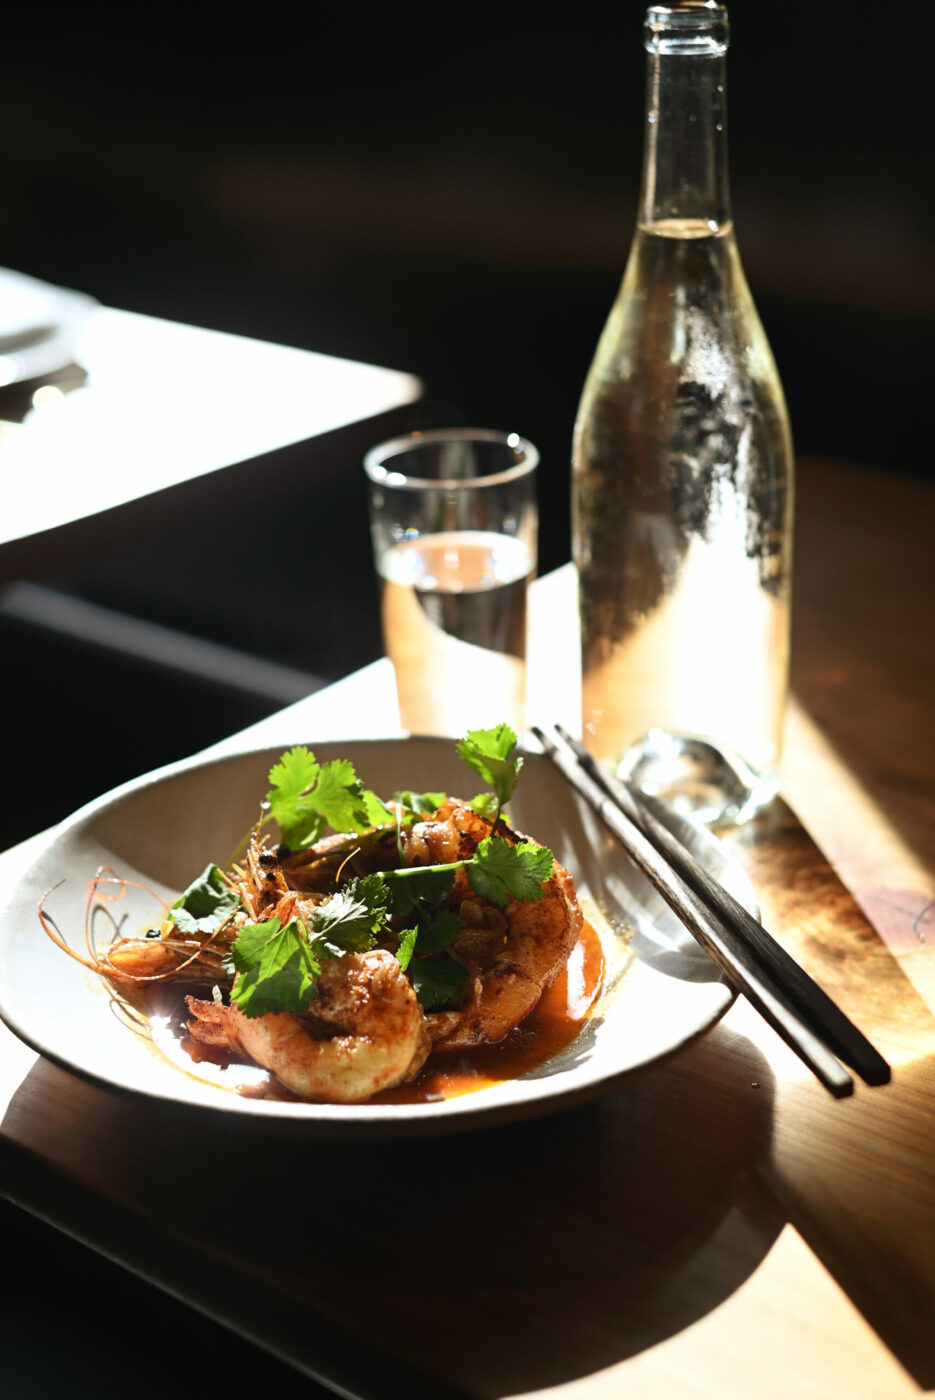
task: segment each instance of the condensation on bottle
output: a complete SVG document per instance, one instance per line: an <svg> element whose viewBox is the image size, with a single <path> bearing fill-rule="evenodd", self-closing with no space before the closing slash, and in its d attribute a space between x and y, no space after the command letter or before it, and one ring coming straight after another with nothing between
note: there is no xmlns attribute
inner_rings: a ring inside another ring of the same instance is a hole
<svg viewBox="0 0 935 1400"><path fill-rule="evenodd" d="M582 733L589 748L619 774L701 822L744 821L773 797L778 789L782 722L788 676L793 455L783 389L739 259L731 214L727 173L725 60L729 27L725 7L708 3L649 7L644 30L648 77L643 174L638 222L624 276L585 383L574 432L572 488L573 555L578 569L582 643Z"/></svg>

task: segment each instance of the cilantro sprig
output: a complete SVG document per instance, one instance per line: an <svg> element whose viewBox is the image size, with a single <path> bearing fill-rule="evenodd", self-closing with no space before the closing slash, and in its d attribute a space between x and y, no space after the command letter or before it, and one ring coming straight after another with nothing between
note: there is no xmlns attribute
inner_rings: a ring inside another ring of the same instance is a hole
<svg viewBox="0 0 935 1400"><path fill-rule="evenodd" d="M193 935L208 935L218 932L229 920L240 905L240 896L227 885L217 865L211 863L188 887L170 908L168 918L175 923L181 932Z"/></svg>
<svg viewBox="0 0 935 1400"><path fill-rule="evenodd" d="M394 791L393 798L394 804L403 809L404 814L415 817L419 816L430 815L436 811L446 799L447 795L444 791L418 793L410 790Z"/></svg>
<svg viewBox="0 0 935 1400"><path fill-rule="evenodd" d="M549 878L554 860L552 850L532 842L512 842L500 836L488 836L480 842L473 856L452 862L428 866L411 866L381 873L380 878L392 886L399 882L422 882L424 887L428 881L452 876L462 868L472 888L478 896L503 908L513 899L528 901L542 897L544 882ZM394 893L390 897L398 909L405 895Z"/></svg>
<svg viewBox="0 0 935 1400"><path fill-rule="evenodd" d="M467 871L467 876L472 888L481 898L504 909L512 899L523 901L535 901L543 896L543 886L551 874L554 858L550 849L531 842L512 843L500 837L487 837L479 843L476 854Z"/></svg>
<svg viewBox="0 0 935 1400"><path fill-rule="evenodd" d="M466 975L466 968L453 956L449 954L436 959L415 958L409 965L410 979L418 1000L428 1010L446 1005L460 992Z"/></svg>
<svg viewBox="0 0 935 1400"><path fill-rule="evenodd" d="M328 826L339 832L361 832L375 826L392 823L395 816L370 789L365 789L349 760L339 759L319 765L311 751L304 746L296 746L285 753L268 775L271 786L266 798L270 815L279 824L284 844L293 850L306 848L319 840Z"/></svg>
<svg viewBox="0 0 935 1400"><path fill-rule="evenodd" d="M349 953L363 953L374 947L385 920L385 896L378 876L349 882L347 886L313 910L306 921L296 917L283 926L275 916L263 922L245 925L235 940L224 963L227 971L238 975L230 1000L249 1017L286 1010L299 1014L309 1008L324 961Z"/></svg>
<svg viewBox="0 0 935 1400"><path fill-rule="evenodd" d="M406 867L370 878L383 880L387 890L386 908L414 922L401 936L397 956L408 971L415 993L426 1010L445 1005L457 995L467 973L455 951L455 943L463 925L458 913L440 906L447 897L457 871L462 868L473 891L481 898L504 909L512 899L531 901L541 898L554 863L551 850L528 841L514 844L501 836L484 837L471 858L429 867Z"/></svg>
<svg viewBox="0 0 935 1400"><path fill-rule="evenodd" d="M463 925L459 914L445 908L434 908L426 892L432 887L423 882L408 881L397 885L390 898L403 892L413 900L407 918L415 922L400 935L400 945L396 955L403 969L408 971L413 988L421 1004L427 1009L443 1005L452 999L461 989L467 970L454 951L454 945ZM445 876L449 891L454 878L452 874ZM438 880L433 871L431 877ZM421 888L422 898L417 895Z"/></svg>
<svg viewBox="0 0 935 1400"><path fill-rule="evenodd" d="M491 834L480 841L472 857L431 866L406 866L349 880L304 919L294 918L283 926L276 917L242 928L227 957L227 970L238 975L230 999L249 1016L285 1011L302 1012L311 1005L325 960L396 942L396 955L426 1009L447 1004L459 992L467 972L454 949L463 924L458 913L447 907L457 872L463 869L471 889L480 898L503 909L513 900L531 901L541 898L553 867L553 852L532 842L510 840L496 833L503 806L513 797L523 759L514 755L516 735L507 724L470 731L457 744L457 753L492 789L474 798L470 805L491 823ZM395 824L400 849L401 827L435 812L446 799L443 792L397 791L391 809L360 782L350 761L338 759L321 765L306 746L295 746L269 772L270 787L260 825L276 820L285 846L298 851L316 843L327 827L355 834ZM211 932L207 925L228 919L238 903L216 867L209 867L174 906L172 917Z"/></svg>
<svg viewBox="0 0 935 1400"><path fill-rule="evenodd" d="M234 865L253 837L274 819L279 825L283 844L290 850L299 851L315 844L330 825L337 833L359 833L394 824L398 818L371 789L364 788L349 760L338 759L320 765L308 747L299 745L285 752L268 773L270 788L263 803L263 812L257 824L246 834L230 857L228 865Z"/></svg>
<svg viewBox="0 0 935 1400"><path fill-rule="evenodd" d="M231 995L231 1002L251 1018L271 1013L292 1012L298 1014L306 1010L314 995L321 968L301 921L295 918L282 927L276 917L264 922L249 924L241 929L225 961L225 970L238 974Z"/></svg>
<svg viewBox="0 0 935 1400"><path fill-rule="evenodd" d="M518 738L508 724L503 723L490 729L470 730L456 745L459 756L492 787L494 792L479 794L469 804L481 815L491 821L495 830L502 809L514 794L523 762L522 757L512 757Z"/></svg>

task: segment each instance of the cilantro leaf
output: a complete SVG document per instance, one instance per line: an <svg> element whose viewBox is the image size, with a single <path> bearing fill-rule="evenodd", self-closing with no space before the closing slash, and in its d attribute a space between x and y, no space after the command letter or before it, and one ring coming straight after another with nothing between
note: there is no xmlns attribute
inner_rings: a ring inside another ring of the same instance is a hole
<svg viewBox="0 0 935 1400"><path fill-rule="evenodd" d="M297 746L283 754L279 762L270 770L269 777L271 788L267 798L273 816L280 826L284 843L293 849L314 843L324 831L325 820L308 799L308 793L317 782L320 766L310 751L303 746Z"/></svg>
<svg viewBox="0 0 935 1400"><path fill-rule="evenodd" d="M372 932L377 933L385 920L389 893L382 873L374 873L361 877L355 877L347 881L343 891L365 905L373 914Z"/></svg>
<svg viewBox="0 0 935 1400"><path fill-rule="evenodd" d="M357 778L352 764L348 760L338 759L324 764L321 768L315 788L309 799L331 827L338 832L366 829L370 825L363 799L364 790L362 784Z"/></svg>
<svg viewBox="0 0 935 1400"><path fill-rule="evenodd" d="M481 897L503 908L514 898L521 900L536 900L542 896L542 884L550 877L554 858L550 849L530 842L522 842L515 845L500 837L487 837L479 843L474 859L466 867L467 876L473 890Z"/></svg>
<svg viewBox="0 0 935 1400"><path fill-rule="evenodd" d="M362 801L368 824L373 827L393 824L395 820L395 815L379 798L371 789L364 789L362 796Z"/></svg>
<svg viewBox="0 0 935 1400"><path fill-rule="evenodd" d="M523 759L510 757L516 745L517 735L507 724L503 723L493 728L469 731L456 745L459 756L493 788L500 807L509 801L515 791Z"/></svg>
<svg viewBox="0 0 935 1400"><path fill-rule="evenodd" d="M418 940L420 953L450 951L453 944L463 925L459 914L444 909L420 917L418 925Z"/></svg>
<svg viewBox="0 0 935 1400"><path fill-rule="evenodd" d="M468 804L476 813L492 823L497 819L501 804L496 794L492 792L478 794Z"/></svg>
<svg viewBox="0 0 935 1400"><path fill-rule="evenodd" d="M304 746L296 746L282 755L278 763L273 766L268 775L269 783L280 790L278 796L283 800L290 798L297 798L307 789L315 784L320 767L313 754Z"/></svg>
<svg viewBox="0 0 935 1400"><path fill-rule="evenodd" d="M449 954L462 925L459 915L447 910L440 910L433 913L421 914L417 924L400 934L400 945L396 955L403 970L410 969L414 987L417 979L417 969L425 966L421 959L421 953L438 953ZM417 964L412 961L417 942L420 954L420 960ZM464 972L462 967L458 977L463 977Z"/></svg>
<svg viewBox="0 0 935 1400"><path fill-rule="evenodd" d="M425 960L417 957L412 959L408 969L411 982L419 1001L426 1009L442 1006L453 999L461 989L466 975L465 968L449 954L437 959Z"/></svg>
<svg viewBox="0 0 935 1400"><path fill-rule="evenodd" d="M447 794L443 792L433 792L419 793L409 790L403 790L393 793L393 801L404 807L406 811L418 816L435 813L446 799Z"/></svg>
<svg viewBox="0 0 935 1400"><path fill-rule="evenodd" d="M415 926L404 931L400 936L400 945L396 952L396 956L402 970L406 970L410 964L419 930Z"/></svg>
<svg viewBox="0 0 935 1400"><path fill-rule="evenodd" d="M387 904L390 913L405 917L422 904L439 905L451 894L456 872L451 869L406 867L406 873L403 877L400 872L390 872L385 879L387 890Z"/></svg>
<svg viewBox="0 0 935 1400"><path fill-rule="evenodd" d="M284 844L294 851L314 844L329 825L336 831L364 831L375 825L392 823L394 817L374 793L362 786L349 760L337 759L320 766L305 746L297 746L285 753L268 775L272 790L266 795L271 813L280 826Z"/></svg>
<svg viewBox="0 0 935 1400"><path fill-rule="evenodd" d="M373 903L362 890L352 890L351 885L361 886L364 881L355 881L322 904L315 907L308 920L308 930L310 942L316 953L325 957L338 957L347 952L362 953L373 947L376 941L375 934L382 926L385 918L385 903Z"/></svg>
<svg viewBox="0 0 935 1400"><path fill-rule="evenodd" d="M320 964L305 937L300 922L294 919L282 928L275 917L264 923L247 925L240 930L225 962L228 971L236 971L239 975L231 995L231 1002L250 1017L287 1011L299 1014L306 1010L314 995L315 984L321 971Z"/></svg>
<svg viewBox="0 0 935 1400"><path fill-rule="evenodd" d="M348 886L312 911L306 928L298 918L282 927L275 917L261 924L248 924L240 931L225 960L225 970L239 974L230 1000L249 1016L288 1011L301 1014L313 999L323 960L366 951L375 945L375 936L385 922L385 892L379 874L348 882Z"/></svg>
<svg viewBox="0 0 935 1400"><path fill-rule="evenodd" d="M241 903L238 894L227 886L216 864L208 864L201 876L191 883L171 908L169 916L183 933L210 935L220 929Z"/></svg>

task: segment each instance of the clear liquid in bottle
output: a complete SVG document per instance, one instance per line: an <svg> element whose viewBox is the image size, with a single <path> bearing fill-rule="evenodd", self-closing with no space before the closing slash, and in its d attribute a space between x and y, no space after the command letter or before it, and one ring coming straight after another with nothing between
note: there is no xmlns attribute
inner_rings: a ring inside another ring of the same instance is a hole
<svg viewBox="0 0 935 1400"><path fill-rule="evenodd" d="M619 773L701 821L743 820L776 794L788 663L791 550L792 449L781 384L740 264L718 163L709 150L710 189L681 189L677 170L658 176L656 131L646 149L654 168L644 174L643 210L620 291L588 375L576 423L573 462L573 550L579 573L583 670L582 713L584 742ZM722 97L715 70L686 77L686 65L719 58L716 48L699 55L679 49L674 76L698 101L708 87ZM649 114L667 110L660 87L667 73L657 53ZM723 128L714 119L722 103L713 102L710 148L715 151ZM668 124L688 118L690 105Z"/></svg>

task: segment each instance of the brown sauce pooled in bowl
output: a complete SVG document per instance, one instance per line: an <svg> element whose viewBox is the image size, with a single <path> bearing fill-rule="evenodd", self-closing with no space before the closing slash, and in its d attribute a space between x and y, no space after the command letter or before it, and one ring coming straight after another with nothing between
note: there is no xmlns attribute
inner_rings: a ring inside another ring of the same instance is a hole
<svg viewBox="0 0 935 1400"><path fill-rule="evenodd" d="M414 1104L440 1101L476 1091L504 1081L514 1079L550 1060L570 1043L580 1031L601 990L604 972L604 960L600 939L587 921L565 968L541 998L534 1010L499 1043L461 1052L432 1055L415 1080L378 1093L369 1101L376 1104Z"/></svg>
<svg viewBox="0 0 935 1400"><path fill-rule="evenodd" d="M587 921L566 966L532 1012L499 1043L455 1053L433 1055L413 1081L379 1093L366 1102L379 1105L432 1103L473 1092L518 1077L540 1066L563 1050L582 1029L601 991L605 969L600 937ZM175 1068L194 1077L248 1097L303 1102L266 1070L227 1052L195 1042L186 1035L184 1023L188 1016L183 991L163 985L132 999L150 1025L154 1043ZM210 998L210 988L186 987L185 992Z"/></svg>

